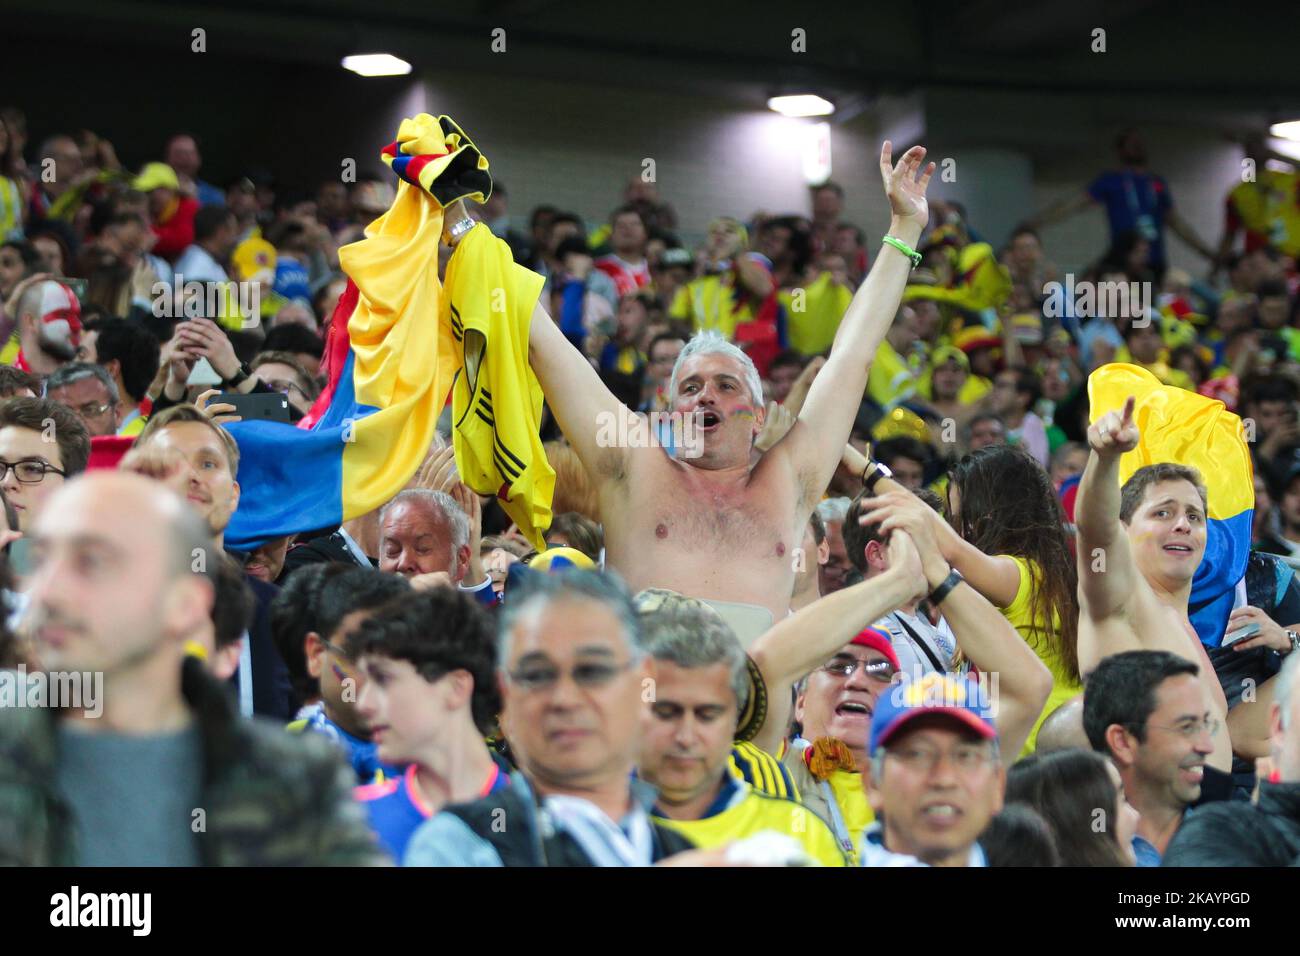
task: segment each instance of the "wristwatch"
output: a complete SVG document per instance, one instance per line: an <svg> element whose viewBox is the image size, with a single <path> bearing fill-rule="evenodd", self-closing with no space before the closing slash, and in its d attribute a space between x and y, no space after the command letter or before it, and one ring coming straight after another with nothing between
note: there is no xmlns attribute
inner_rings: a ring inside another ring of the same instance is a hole
<svg viewBox="0 0 1300 956"><path fill-rule="evenodd" d="M1284 630L1284 632L1290 642L1290 648L1286 653L1291 653L1300 650L1300 634L1293 630Z"/></svg>
<svg viewBox="0 0 1300 956"><path fill-rule="evenodd" d="M444 228L443 239L446 244L454 246L457 242L477 224L475 220L467 216Z"/></svg>
<svg viewBox="0 0 1300 956"><path fill-rule="evenodd" d="M868 495L873 495L875 487L881 478L893 478L892 470L882 463L874 461L869 461L862 478L864 488Z"/></svg>
<svg viewBox="0 0 1300 956"><path fill-rule="evenodd" d="M241 384L248 379L251 374L246 365L241 364L234 376L224 380L224 384L232 388L236 388Z"/></svg>
<svg viewBox="0 0 1300 956"><path fill-rule="evenodd" d="M964 578L956 568L952 568L947 576L930 594L927 599L932 607L938 607L951 591L964 581Z"/></svg>

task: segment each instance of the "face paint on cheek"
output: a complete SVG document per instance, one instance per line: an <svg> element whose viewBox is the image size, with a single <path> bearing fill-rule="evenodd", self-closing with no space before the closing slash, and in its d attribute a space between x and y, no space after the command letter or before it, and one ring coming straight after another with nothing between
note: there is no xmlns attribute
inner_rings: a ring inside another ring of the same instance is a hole
<svg viewBox="0 0 1300 956"><path fill-rule="evenodd" d="M731 414L733 418L743 419L749 422L753 422L755 418L755 410L750 406L742 406L733 410Z"/></svg>
<svg viewBox="0 0 1300 956"><path fill-rule="evenodd" d="M331 661L331 668L335 678L341 682L345 681L349 678L345 671L343 671L337 663Z"/></svg>

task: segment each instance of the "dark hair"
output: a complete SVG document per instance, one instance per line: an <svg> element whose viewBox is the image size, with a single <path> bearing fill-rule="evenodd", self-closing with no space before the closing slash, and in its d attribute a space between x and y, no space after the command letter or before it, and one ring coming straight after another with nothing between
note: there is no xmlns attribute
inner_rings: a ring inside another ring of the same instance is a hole
<svg viewBox="0 0 1300 956"><path fill-rule="evenodd" d="M260 352L250 364L250 371L256 372L264 365L273 363L286 365L293 369L294 373L301 381L305 397L310 401L314 401L318 395L320 390L318 384L294 354L286 352L268 350Z"/></svg>
<svg viewBox="0 0 1300 956"><path fill-rule="evenodd" d="M1030 236L1041 243L1041 239L1036 229L1024 223L1021 223L1015 227L1010 236L1008 242L1008 247L1016 239L1022 235L1026 235Z"/></svg>
<svg viewBox="0 0 1300 956"><path fill-rule="evenodd" d="M97 364L104 366L115 359L119 364L124 389L131 399L138 402L143 398L159 369L160 357L160 343L156 336L141 324L123 319L110 317L87 322L84 330L97 332L95 345Z"/></svg>
<svg viewBox="0 0 1300 956"><path fill-rule="evenodd" d="M663 342L681 341L684 345L687 338L670 331L660 333L654 336L650 341L646 350L646 355L647 359L652 359L656 346Z"/></svg>
<svg viewBox="0 0 1300 956"><path fill-rule="evenodd" d="M349 614L362 610L372 610L410 591L410 585L405 577L368 568L352 567L330 581L319 598L315 630L324 639L329 640Z"/></svg>
<svg viewBox="0 0 1300 956"><path fill-rule="evenodd" d="M769 373L776 368L786 366L797 367L802 370L808 363L810 359L794 349L785 349L776 355L769 364Z"/></svg>
<svg viewBox="0 0 1300 956"><path fill-rule="evenodd" d="M1040 755L1032 755L1019 761L1009 769L1006 786L1007 804L1025 804L1037 811L1051 827L1063 866L1122 866L1131 864L1118 842L1115 816L1119 793L1108 772L1106 758L1092 752L1076 748L1069 748ZM1102 812L1102 829L1096 827L1098 809Z"/></svg>
<svg viewBox="0 0 1300 956"><path fill-rule="evenodd" d="M225 206L208 205L200 208L194 215L194 242L198 242L212 238L230 220L234 218L234 213Z"/></svg>
<svg viewBox="0 0 1300 956"><path fill-rule="evenodd" d="M1032 411L1034 406L1042 396L1042 387L1040 378L1036 372L1026 366L1018 365L1003 370L1011 372L1015 375L1015 389L1018 394L1025 394L1029 395L1028 411Z"/></svg>
<svg viewBox="0 0 1300 956"><path fill-rule="evenodd" d="M811 526L816 545L819 546L826 540L827 534L824 521L814 508L810 515L809 522Z"/></svg>
<svg viewBox="0 0 1300 956"><path fill-rule="evenodd" d="M556 260L562 263L566 256L573 254L592 256L593 252L583 236L569 236L560 242L556 248L554 253Z"/></svg>
<svg viewBox="0 0 1300 956"><path fill-rule="evenodd" d="M233 558L223 554L218 563L215 576L215 596L211 614L214 626L214 646L219 650L236 642L249 629L255 605L255 599L251 588L247 582L244 570Z"/></svg>
<svg viewBox="0 0 1300 956"><path fill-rule="evenodd" d="M19 254L24 266L24 278L33 274L38 270L42 260L39 252L32 243L24 240L8 240L0 244L0 249L12 248Z"/></svg>
<svg viewBox="0 0 1300 956"><path fill-rule="evenodd" d="M1242 404L1247 405L1268 401L1277 402L1294 402L1300 399L1300 394L1294 381L1278 376L1271 375L1242 381Z"/></svg>
<svg viewBox="0 0 1300 956"><path fill-rule="evenodd" d="M603 546L603 532L599 524L576 512L566 512L555 515L549 528L546 533L548 540L551 534L562 534L569 540L569 546L581 552L597 563L600 559L600 552Z"/></svg>
<svg viewBox="0 0 1300 956"><path fill-rule="evenodd" d="M1110 753L1105 736L1109 726L1119 725L1132 734L1141 742L1145 739L1147 721L1156 708L1156 690L1159 684L1170 678L1185 675L1196 676L1200 671L1198 665L1172 652L1140 650L1125 652L1103 658L1086 680L1084 697L1083 726L1091 747L1101 753Z"/></svg>
<svg viewBox="0 0 1300 956"><path fill-rule="evenodd" d="M1039 813L1025 804L1013 803L1007 805L991 819L978 841L984 852L989 867L1055 867L1060 865L1055 839L1051 828Z"/></svg>
<svg viewBox="0 0 1300 956"><path fill-rule="evenodd" d="M634 204L629 203L616 208L611 214L609 218L610 225L612 226L620 216L632 214L636 216L641 223L646 233L648 240L649 236L649 225L646 221L645 217L641 208Z"/></svg>
<svg viewBox="0 0 1300 956"><path fill-rule="evenodd" d="M558 207L546 204L535 206L530 214L529 221L529 228L531 230L537 227L539 219L543 217L549 217L552 222L559 213Z"/></svg>
<svg viewBox="0 0 1300 956"><path fill-rule="evenodd" d="M52 423L62 468L68 479L86 470L90 452L90 439L87 429L79 417L68 407L58 402L43 398L14 397L0 402L0 428L12 426L43 433L48 423Z"/></svg>
<svg viewBox="0 0 1300 956"><path fill-rule="evenodd" d="M845 195L843 187L833 180L827 180L810 188L811 193L816 193L825 190L831 191L841 199L843 199Z"/></svg>
<svg viewBox="0 0 1300 956"><path fill-rule="evenodd" d="M17 392L24 389L30 389L34 396L41 396L43 386L39 377L13 366L3 365L0 369L0 400L14 397Z"/></svg>
<svg viewBox="0 0 1300 956"><path fill-rule="evenodd" d="M1202 501L1203 509L1208 510L1207 491L1199 473L1195 468L1171 462L1160 462L1137 469L1123 485L1121 489L1120 520L1127 525L1141 503L1149 486L1163 481L1183 480L1192 484L1196 489Z"/></svg>
<svg viewBox="0 0 1300 956"><path fill-rule="evenodd" d="M1077 599L1077 570L1065 531L1065 514L1046 471L1019 446L992 446L965 454L951 471L946 505L950 517L953 513L951 494L955 485L961 494L959 534L986 555L1007 555L1027 560L1035 577L1030 590L1031 647L1039 639L1057 656L1065 676L1076 681L1079 677L1077 630L1079 611ZM1053 618L1059 618L1059 629L1053 627Z"/></svg>
<svg viewBox="0 0 1300 956"><path fill-rule="evenodd" d="M122 259L114 255L104 255L97 258L89 270L83 304L85 308L99 308L109 315L118 317L130 308L129 290L133 271Z"/></svg>
<svg viewBox="0 0 1300 956"><path fill-rule="evenodd" d="M865 576L867 572L865 553L866 546L873 541L885 542L879 533L879 523L863 525L859 523L863 500L872 495L864 489L850 502L842 527L842 533L845 549L850 561L859 572ZM924 493L916 493L917 497L938 513L942 513L942 502L938 495L928 491Z"/></svg>
<svg viewBox="0 0 1300 956"><path fill-rule="evenodd" d="M273 326L267 333L261 347L263 351L270 351L309 354L318 359L323 356L324 344L319 335L297 322Z"/></svg>
<svg viewBox="0 0 1300 956"><path fill-rule="evenodd" d="M775 228L784 228L790 231L789 247L793 260L792 266L795 273L800 275L807 268L812 256L812 238L810 228L802 218L795 216L784 216L770 219L764 222L759 231L760 234Z"/></svg>
<svg viewBox="0 0 1300 956"><path fill-rule="evenodd" d="M1255 290L1255 294L1257 299L1277 297L1287 297L1288 293L1287 286L1284 280L1276 279L1265 279L1258 284Z"/></svg>
<svg viewBox="0 0 1300 956"><path fill-rule="evenodd" d="M317 621L320 599L325 589L332 580L350 569L350 565L330 561L305 565L293 571L270 604L270 631L272 639L287 669L297 698L304 701L319 694L318 680L310 675L307 668L304 644L307 633L314 631L321 633Z"/></svg>
<svg viewBox="0 0 1300 956"><path fill-rule="evenodd" d="M488 615L471 596L451 589L436 588L425 591L411 591L383 605L348 637L346 650L354 657L365 655L407 661L427 681L432 683L453 670L466 670L474 680L470 708L475 726L485 735L493 731L500 704L496 674L495 638Z"/></svg>
<svg viewBox="0 0 1300 956"><path fill-rule="evenodd" d="M78 246L76 235L66 223L58 220L43 220L30 224L25 231L25 238L35 246L34 240L38 238L47 238L52 240L60 247L64 274L69 274L74 268L73 256Z"/></svg>
<svg viewBox="0 0 1300 956"><path fill-rule="evenodd" d="M924 469L928 469L934 457L932 449L928 445L913 437L907 436L899 436L878 442L873 446L872 455L876 461L889 466L891 462L901 457L920 463Z"/></svg>

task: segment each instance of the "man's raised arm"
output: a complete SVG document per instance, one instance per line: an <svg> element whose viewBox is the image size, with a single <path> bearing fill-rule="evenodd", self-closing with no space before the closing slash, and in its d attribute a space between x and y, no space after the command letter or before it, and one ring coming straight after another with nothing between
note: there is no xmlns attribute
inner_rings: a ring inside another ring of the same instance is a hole
<svg viewBox="0 0 1300 956"><path fill-rule="evenodd" d="M826 364L813 382L796 425L777 448L784 448L789 460L809 469L802 480L809 497L816 499L828 483L838 463L867 383L868 368L896 313L912 265L908 257L892 247L882 249L865 281L855 294L841 322ZM912 147L893 167L890 142L884 142L879 166L892 213L889 235L914 248L928 220L926 190L935 164L922 165L926 150L922 147Z"/></svg>
<svg viewBox="0 0 1300 956"><path fill-rule="evenodd" d="M914 544L905 532L891 537L889 544L889 569L881 574L822 598L778 623L755 642L749 652L766 682L769 708L765 721L752 742L775 755L788 728L791 708L791 688L803 677L830 659L865 627L926 591L919 557Z"/></svg>
<svg viewBox="0 0 1300 956"><path fill-rule="evenodd" d="M1095 623L1123 614L1132 599L1136 572L1128 538L1120 519L1121 502L1119 476L1119 464L1121 455L1138 447L1139 433L1132 419L1135 400L1129 396L1122 411L1111 411L1090 426L1088 436L1091 452L1078 487L1075 509L1075 521L1078 532L1077 553L1081 612Z"/></svg>

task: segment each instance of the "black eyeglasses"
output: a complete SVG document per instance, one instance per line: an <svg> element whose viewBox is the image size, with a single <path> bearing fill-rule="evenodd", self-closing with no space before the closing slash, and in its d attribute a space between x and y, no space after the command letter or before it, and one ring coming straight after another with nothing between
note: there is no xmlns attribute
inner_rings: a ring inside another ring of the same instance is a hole
<svg viewBox="0 0 1300 956"><path fill-rule="evenodd" d="M878 660L872 661L837 658L824 665L822 669L827 673L848 680L860 666L866 676L881 683L891 683L897 671L893 664L887 660Z"/></svg>
<svg viewBox="0 0 1300 956"><path fill-rule="evenodd" d="M284 380L265 380L264 383L267 387L276 392L287 395L291 390L297 392L305 399L309 397L306 391L300 386L292 381Z"/></svg>
<svg viewBox="0 0 1300 956"><path fill-rule="evenodd" d="M18 482L25 484L35 484L43 481L47 473L53 473L62 476L66 476L65 472L40 459L27 459L17 462L8 462L0 459L0 481L4 481L11 468Z"/></svg>

